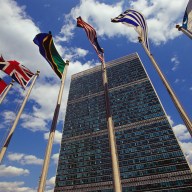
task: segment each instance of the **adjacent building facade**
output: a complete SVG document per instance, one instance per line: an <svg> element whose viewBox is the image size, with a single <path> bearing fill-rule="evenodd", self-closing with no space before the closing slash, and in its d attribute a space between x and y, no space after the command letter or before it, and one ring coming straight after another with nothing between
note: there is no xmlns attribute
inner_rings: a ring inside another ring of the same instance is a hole
<svg viewBox="0 0 192 192"><path fill-rule="evenodd" d="M188 165L165 114L162 106L137 53L135 53L107 63L107 71L109 86L109 92L111 109L115 128L116 141L118 153L121 179L123 192L142 191L156 191L177 192L192 191L192 175ZM112 169L106 120L105 101L102 79L101 65L79 73L72 76L64 127L61 147L55 185L55 192L114 192L112 180Z"/></svg>

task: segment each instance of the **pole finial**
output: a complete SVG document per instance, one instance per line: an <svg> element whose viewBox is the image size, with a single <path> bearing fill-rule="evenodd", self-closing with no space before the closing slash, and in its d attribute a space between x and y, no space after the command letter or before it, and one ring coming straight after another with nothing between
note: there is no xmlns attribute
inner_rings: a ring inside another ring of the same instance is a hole
<svg viewBox="0 0 192 192"><path fill-rule="evenodd" d="M69 65L69 60L66 60L66 64Z"/></svg>
<svg viewBox="0 0 192 192"><path fill-rule="evenodd" d="M179 31L180 31L182 27L181 26L177 24L176 27L178 30Z"/></svg>
<svg viewBox="0 0 192 192"><path fill-rule="evenodd" d="M142 43L142 40L140 36L138 37L139 43Z"/></svg>
<svg viewBox="0 0 192 192"><path fill-rule="evenodd" d="M36 75L39 75L40 74L40 70L37 70Z"/></svg>

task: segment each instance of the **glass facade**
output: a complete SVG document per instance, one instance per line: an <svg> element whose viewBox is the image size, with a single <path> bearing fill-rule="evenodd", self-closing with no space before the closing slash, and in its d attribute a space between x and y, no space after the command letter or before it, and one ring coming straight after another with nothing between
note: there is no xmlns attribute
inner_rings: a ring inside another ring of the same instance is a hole
<svg viewBox="0 0 192 192"><path fill-rule="evenodd" d="M123 192L142 191L160 191L173 192L192 191L192 176L189 167L177 141L158 98L142 64L137 53L106 63L109 86L109 93L111 109L115 128L116 139ZM67 191L72 192L82 192L86 191L93 192L114 192L112 180L112 169L106 120L105 101L102 79L101 66L98 66L74 75L72 77L66 114L61 147L55 185L55 192Z"/></svg>

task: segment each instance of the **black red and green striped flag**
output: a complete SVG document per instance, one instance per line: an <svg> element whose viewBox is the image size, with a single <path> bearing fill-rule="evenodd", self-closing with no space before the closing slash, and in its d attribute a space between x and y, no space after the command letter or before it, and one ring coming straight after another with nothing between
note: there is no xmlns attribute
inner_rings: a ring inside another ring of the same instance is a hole
<svg viewBox="0 0 192 192"><path fill-rule="evenodd" d="M50 33L40 33L38 34L37 34L33 40L33 41L39 48L40 53L48 62L52 68L59 77L60 78L62 78L62 73L63 75L64 68L66 64L61 57L55 47L52 36Z"/></svg>

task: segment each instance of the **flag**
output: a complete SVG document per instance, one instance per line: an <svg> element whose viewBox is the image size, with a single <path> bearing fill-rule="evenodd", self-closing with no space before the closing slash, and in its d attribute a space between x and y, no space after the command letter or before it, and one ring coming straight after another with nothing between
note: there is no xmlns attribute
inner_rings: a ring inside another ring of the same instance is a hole
<svg viewBox="0 0 192 192"><path fill-rule="evenodd" d="M17 82L24 88L26 87L29 81L30 81L34 74L28 69L24 66L22 65L18 62L14 60L12 61L2 61L2 57L1 56L0 63L0 70L1 70L7 74L11 76L11 78L15 80Z"/></svg>
<svg viewBox="0 0 192 192"><path fill-rule="evenodd" d="M6 81L3 81L0 77L0 96L2 94L5 89L6 89L7 85L5 82Z"/></svg>
<svg viewBox="0 0 192 192"><path fill-rule="evenodd" d="M124 24L128 26L134 27L137 32L147 48L149 51L149 46L147 34L148 30L147 29L147 24L144 17L140 12L130 9L128 9L123 13L111 20L111 22L122 22Z"/></svg>
<svg viewBox="0 0 192 192"><path fill-rule="evenodd" d="M182 27L192 33L192 0L189 0L188 5L187 5L183 19Z"/></svg>
<svg viewBox="0 0 192 192"><path fill-rule="evenodd" d="M53 40L52 35L47 33L38 33L33 40L34 43L38 46L39 46L39 50L41 55L46 59L52 68L59 77L60 78L62 78L62 73L63 75L64 68L66 64L61 57L55 47Z"/></svg>
<svg viewBox="0 0 192 192"><path fill-rule="evenodd" d="M101 62L103 63L104 61L103 53L104 53L103 49L99 46L97 39L97 37L95 29L90 25L84 21L83 21L81 17L78 17L77 20L77 26L83 28L84 28L85 31L89 40L93 46Z"/></svg>
<svg viewBox="0 0 192 192"><path fill-rule="evenodd" d="M4 62L5 61L2 55L1 54L0 61L0 62Z"/></svg>

